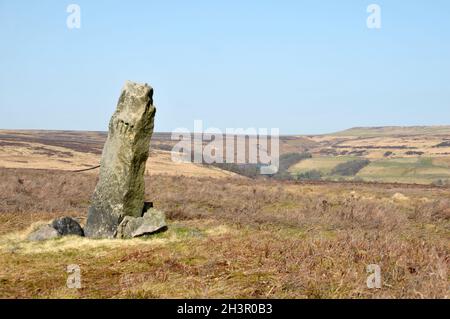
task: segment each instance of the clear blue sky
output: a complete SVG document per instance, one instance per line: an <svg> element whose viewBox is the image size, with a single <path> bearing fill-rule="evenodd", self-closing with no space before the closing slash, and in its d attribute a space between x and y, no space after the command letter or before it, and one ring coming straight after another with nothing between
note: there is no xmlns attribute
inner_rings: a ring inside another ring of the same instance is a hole
<svg viewBox="0 0 450 319"><path fill-rule="evenodd" d="M450 124L450 0L379 0L239 1L131 1L92 0L48 1L0 0L0 128L105 130L125 80L147 82L154 87L157 112L156 127L157 131L170 131L179 127L193 128L193 120L203 120L206 127L231 128L261 127L278 128L285 134L332 132L354 126ZM367 6L372 3L381 5L382 29L367 29ZM81 29L68 29L66 8L71 2L81 6Z"/></svg>

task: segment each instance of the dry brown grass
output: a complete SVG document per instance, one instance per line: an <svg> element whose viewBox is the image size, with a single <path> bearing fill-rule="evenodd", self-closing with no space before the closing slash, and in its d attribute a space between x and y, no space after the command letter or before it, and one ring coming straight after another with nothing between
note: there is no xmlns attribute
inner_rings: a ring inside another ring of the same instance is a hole
<svg viewBox="0 0 450 319"><path fill-rule="evenodd" d="M448 298L450 219L450 190L434 188L405 188L393 185L386 186L334 184L312 185L260 180L197 178L178 176L146 176L147 198L166 211L170 221L169 230L152 238L127 241L99 241L76 238L64 238L42 243L28 243L24 241L26 230L37 222L49 220L57 216L69 215L84 220L97 176L92 174L14 169L0 169L0 296L8 298L48 297L69 298L190 297L291 298ZM383 289L368 289L366 285L366 266L370 264L379 264L382 270ZM82 270L82 289L76 290L65 288L68 264L79 264Z"/></svg>
<svg viewBox="0 0 450 319"><path fill-rule="evenodd" d="M100 154L96 154L87 152L80 152L73 150L68 147L59 147L50 145L34 143L0 144L0 167L21 169L26 168L46 170L60 170L71 171L84 169L97 166L100 161ZM179 163L172 161L170 152L157 150L152 150L147 163L147 167L152 167L152 170L148 170L147 174L155 175L156 174L179 175L201 177L210 177L221 178L225 177L236 176L236 174L213 167L199 164L189 163Z"/></svg>
<svg viewBox="0 0 450 319"><path fill-rule="evenodd" d="M18 131L0 130L0 167L22 169L60 170L67 171L81 170L94 167L99 164L102 149L107 133L95 132L53 131ZM217 178L236 177L236 174L210 166L191 163L177 163L171 160L171 152L159 150L157 146L163 143L170 148L176 143L170 140L170 134L155 133L152 142L151 152L147 164L152 169L147 171L146 174L155 175L163 174L170 175L180 175L198 177L212 177Z"/></svg>

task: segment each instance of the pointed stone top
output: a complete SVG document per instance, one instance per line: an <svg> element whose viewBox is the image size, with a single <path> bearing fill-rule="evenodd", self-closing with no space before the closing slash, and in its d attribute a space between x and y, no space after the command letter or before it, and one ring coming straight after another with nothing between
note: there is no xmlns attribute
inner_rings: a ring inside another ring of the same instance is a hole
<svg viewBox="0 0 450 319"><path fill-rule="evenodd" d="M132 95L137 96L145 96L150 95L151 98L153 93L153 88L146 83L143 84L127 80L123 88L123 91L125 91Z"/></svg>

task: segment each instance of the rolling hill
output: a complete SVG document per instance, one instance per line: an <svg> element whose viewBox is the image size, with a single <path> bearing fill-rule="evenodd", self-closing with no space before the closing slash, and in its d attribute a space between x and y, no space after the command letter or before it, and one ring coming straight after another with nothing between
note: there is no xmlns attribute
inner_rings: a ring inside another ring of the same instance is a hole
<svg viewBox="0 0 450 319"><path fill-rule="evenodd" d="M294 179L311 175L326 180L341 181L339 180L415 183L426 184L450 184L450 126L426 126L390 127L357 127L331 134L300 136L280 136L280 154L286 156L293 154L310 154L310 158L303 158L285 168L287 175ZM101 153L106 136L106 132L21 130L0 130L0 167L69 170L67 171L87 169L98 165ZM172 161L170 152L177 141L171 140L171 133L154 133L152 140L148 174L157 174L222 177L241 176L222 168L201 164L187 163L176 163ZM370 160L369 164L357 170L355 174L343 176L335 173L336 166L363 159Z"/></svg>

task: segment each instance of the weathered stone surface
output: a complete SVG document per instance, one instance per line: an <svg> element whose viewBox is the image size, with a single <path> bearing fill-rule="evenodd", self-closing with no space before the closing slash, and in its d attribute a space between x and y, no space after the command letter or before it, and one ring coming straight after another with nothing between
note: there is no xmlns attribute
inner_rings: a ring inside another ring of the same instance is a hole
<svg viewBox="0 0 450 319"><path fill-rule="evenodd" d="M28 236L28 240L33 241L42 241L55 238L60 237L60 236L57 230L50 225L43 225L34 231Z"/></svg>
<svg viewBox="0 0 450 319"><path fill-rule="evenodd" d="M119 225L126 216L141 217L144 210L144 177L145 165L149 152L150 140L153 133L155 110L152 99L153 89L147 85L143 85L131 82L126 82L118 102L117 110L112 116L109 126L109 134L103 150L101 164L99 180L93 195L91 207L89 209L85 232L86 237L103 238L111 238L115 236Z"/></svg>
<svg viewBox="0 0 450 319"><path fill-rule="evenodd" d="M117 238L131 238L138 237L151 234L165 230L167 226L164 212L157 210L153 208L149 208L145 213L143 217L137 217L126 216L118 227Z"/></svg>
<svg viewBox="0 0 450 319"><path fill-rule="evenodd" d="M61 236L71 235L84 236L84 233L82 228L77 221L69 217L64 217L53 220L53 221L51 225Z"/></svg>

